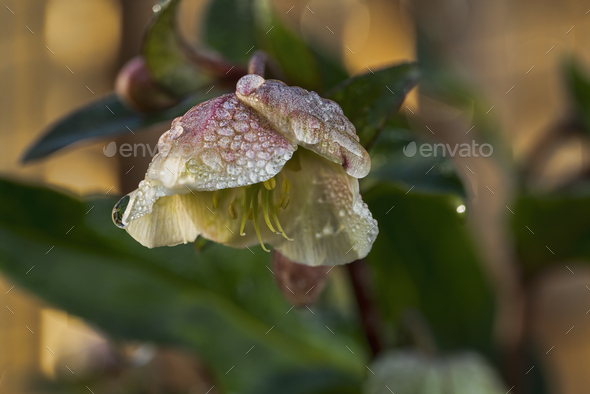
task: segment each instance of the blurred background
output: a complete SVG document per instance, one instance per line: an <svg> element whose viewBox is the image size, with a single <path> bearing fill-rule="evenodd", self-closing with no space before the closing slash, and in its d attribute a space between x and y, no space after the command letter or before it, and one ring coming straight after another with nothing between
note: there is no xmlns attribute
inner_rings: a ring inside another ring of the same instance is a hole
<svg viewBox="0 0 590 394"><path fill-rule="evenodd" d="M277 0L272 2L285 24L328 55L341 61L349 75L363 74L402 61L417 60L417 30L422 29L435 47L443 50L454 70L479 94L474 100L490 111L485 115L493 121L495 135L480 137L469 133L472 116L463 108L420 96L416 90L408 96L400 112L416 115L409 121L416 129L427 123L436 135L436 141L466 143L477 137L495 142L495 159L456 157L453 164L467 191L469 215L467 219L496 303L493 335L500 347L510 348L529 340L538 351L535 368L545 367L548 393L582 393L590 384L590 314L590 270L586 263L568 262L569 270L557 266L538 275L525 290L515 266L514 239L505 231L512 217L510 206L519 183L513 169L533 155L539 144L570 110L562 71L564 59L574 54L581 64L590 66L590 16L587 3L580 0L518 1L479 1L461 0L417 2L420 15L415 23L413 1L355 0ZM0 174L10 179L47 184L78 196L123 194L132 190L143 177L149 158L106 157L102 149L112 140L100 139L82 142L62 150L44 160L23 164L19 161L27 147L37 140L48 126L70 112L112 91L117 73L124 63L138 54L144 30L152 15L153 0L4 0L0 14ZM81 370L100 369L118 371L120 359L161 361L160 368L170 368L163 376L178 378L178 392L205 393L211 385L207 371L193 358L177 350L156 347L138 342L113 345L102 331L30 294L7 278L0 275L0 295L4 307L0 313L0 383L6 393L37 392L23 383L27 376L39 376L50 381L67 374L66 364ZM533 169L528 182L532 190L552 190L583 171L589 160L587 139L575 135L552 145L555 149ZM180 14L181 27L187 41L199 46L206 0L184 0ZM155 142L167 126L157 126L147 133L117 137L118 143Z"/></svg>

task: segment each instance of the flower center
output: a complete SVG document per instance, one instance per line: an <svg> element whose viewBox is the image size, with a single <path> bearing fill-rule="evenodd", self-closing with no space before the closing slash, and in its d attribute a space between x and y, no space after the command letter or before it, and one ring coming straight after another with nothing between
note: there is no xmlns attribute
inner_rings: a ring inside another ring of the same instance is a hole
<svg viewBox="0 0 590 394"><path fill-rule="evenodd" d="M286 235L277 216L281 208L286 210L290 201L290 182L283 174L282 191L278 202L275 206L274 193L277 183L274 177L264 182L242 187L244 196L241 213L241 218L240 235L245 236L244 230L247 220L252 220L259 243L265 251L270 252L264 245L262 238L258 221L260 210L262 211L264 220L268 228L273 232L282 236L291 241L293 240ZM239 215L235 205L235 195L229 204L228 209L229 216L233 219L238 219ZM217 209L218 203L217 192L213 194L213 204Z"/></svg>

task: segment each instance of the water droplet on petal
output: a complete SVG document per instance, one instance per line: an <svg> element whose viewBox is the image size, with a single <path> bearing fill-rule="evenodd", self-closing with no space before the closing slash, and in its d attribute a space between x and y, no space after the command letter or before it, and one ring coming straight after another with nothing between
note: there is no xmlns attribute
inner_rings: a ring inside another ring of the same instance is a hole
<svg viewBox="0 0 590 394"><path fill-rule="evenodd" d="M127 195L120 199L117 203L113 209L112 214L112 218L115 225L120 228L124 228L123 220L123 216L126 210L130 200L130 196Z"/></svg>

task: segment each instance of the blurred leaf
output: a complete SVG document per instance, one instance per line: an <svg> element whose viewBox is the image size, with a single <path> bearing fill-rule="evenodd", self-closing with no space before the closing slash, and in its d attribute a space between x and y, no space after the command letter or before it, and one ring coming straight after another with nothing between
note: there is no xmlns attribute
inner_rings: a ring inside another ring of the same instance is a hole
<svg viewBox="0 0 590 394"><path fill-rule="evenodd" d="M394 351L381 355L370 367L374 374L370 375L364 391L365 394L445 394L449 393L458 394L505 394L506 390L497 374L486 362L482 357L473 353L464 353L442 358L405 350L407 351Z"/></svg>
<svg viewBox="0 0 590 394"><path fill-rule="evenodd" d="M309 369L303 370L289 371L272 377L256 390L256 394L361 394L361 382L357 377L346 374L336 370L318 369Z"/></svg>
<svg viewBox="0 0 590 394"><path fill-rule="evenodd" d="M334 88L334 86L349 78L348 74L339 62L334 59L330 58L322 53L321 49L317 49L312 47L310 49L314 56L318 66L322 83L322 88L321 93Z"/></svg>
<svg viewBox="0 0 590 394"><path fill-rule="evenodd" d="M42 158L73 143L90 138L97 138L110 137L133 132L137 133L155 124L169 122L176 117L182 115L195 105L225 92L217 90L210 91L208 95L203 90L174 107L160 112L149 114L142 114L134 112L126 108L115 94L111 94L80 109L68 115L47 129L41 138L27 150L21 161L26 162L32 160Z"/></svg>
<svg viewBox="0 0 590 394"><path fill-rule="evenodd" d="M249 58L255 50L256 42L255 27L252 0L211 0L209 6L208 11L204 19L204 31L207 44L221 53L228 59L233 62L243 64L247 64Z"/></svg>
<svg viewBox="0 0 590 394"><path fill-rule="evenodd" d="M563 69L566 85L571 100L572 100L575 111L575 115L581 120L587 133L590 133L590 79L587 73L573 56L564 62Z"/></svg>
<svg viewBox="0 0 590 394"><path fill-rule="evenodd" d="M523 195L519 196L511 208L515 212L512 216L512 225L518 256L526 276L530 276L553 264L564 264L572 260L582 260L590 263L590 193L584 192L547 196Z"/></svg>
<svg viewBox="0 0 590 394"><path fill-rule="evenodd" d="M296 85L309 90L322 91L322 86L319 69L313 54L303 41L286 27L276 13L269 0L255 0L255 11L258 42L259 48L265 51L279 63L287 79L288 85Z"/></svg>
<svg viewBox="0 0 590 394"><path fill-rule="evenodd" d="M466 194L462 183L449 159L440 155L435 157L433 152L428 158L420 154L416 154L423 142L419 135L406 128L405 117L397 115L385 127L383 131L377 138L370 150L372 161L372 169L370 173L363 181L363 187L366 191L372 186L380 182L393 182L404 185L409 190L440 194L445 193L453 194L465 198ZM436 152L442 152L442 148L436 148Z"/></svg>
<svg viewBox="0 0 590 394"><path fill-rule="evenodd" d="M410 308L418 309L426 319L431 328L437 344L443 349L474 348L485 354L490 354L491 328L493 324L493 297L484 274L468 229L464 223L464 215L469 213L469 209L463 214L458 214L456 210L461 201L458 197L450 195L425 195L389 184L380 184L362 195L379 224L379 235L368 258L374 273L378 303L384 321L393 328L399 321L400 315Z"/></svg>
<svg viewBox="0 0 590 394"><path fill-rule="evenodd" d="M346 80L332 89L327 94L327 98L334 100L341 106L345 114L355 126L361 142L365 146L375 138L391 116L397 113L409 91L417 84L419 76L417 65L413 63L406 63L380 70L373 73L365 74Z"/></svg>
<svg viewBox="0 0 590 394"><path fill-rule="evenodd" d="M179 35L176 20L177 9L182 0L161 0L157 5L159 11L155 12L150 25L146 31L142 47L142 52L152 76L156 82L178 96L183 96L202 87L210 78L197 67L187 56L188 46Z"/></svg>
<svg viewBox="0 0 590 394"><path fill-rule="evenodd" d="M0 269L16 282L52 303L95 324L117 337L176 345L195 351L213 372L222 392L254 393L252 389L279 371L300 368L336 368L357 376L363 373L366 351L353 337L343 335L338 326L330 326L336 334L326 330L322 310L316 307L312 315L307 309L291 310L279 293L267 268L268 255L259 248L240 250L214 245L196 256L192 245L152 249L144 248L111 223L110 212L115 200L110 198L98 198L85 203L51 190L0 181L2 192L0 204ZM345 346L354 350L354 356Z"/></svg>

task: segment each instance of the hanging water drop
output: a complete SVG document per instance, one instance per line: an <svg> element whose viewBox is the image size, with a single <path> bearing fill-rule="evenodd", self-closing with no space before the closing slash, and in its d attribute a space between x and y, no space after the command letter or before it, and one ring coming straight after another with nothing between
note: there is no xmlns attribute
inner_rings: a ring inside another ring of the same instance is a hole
<svg viewBox="0 0 590 394"><path fill-rule="evenodd" d="M123 223L123 216L126 210L130 200L130 196L126 195L117 203L113 209L112 214L112 219L115 225L120 228L124 228L125 226Z"/></svg>

